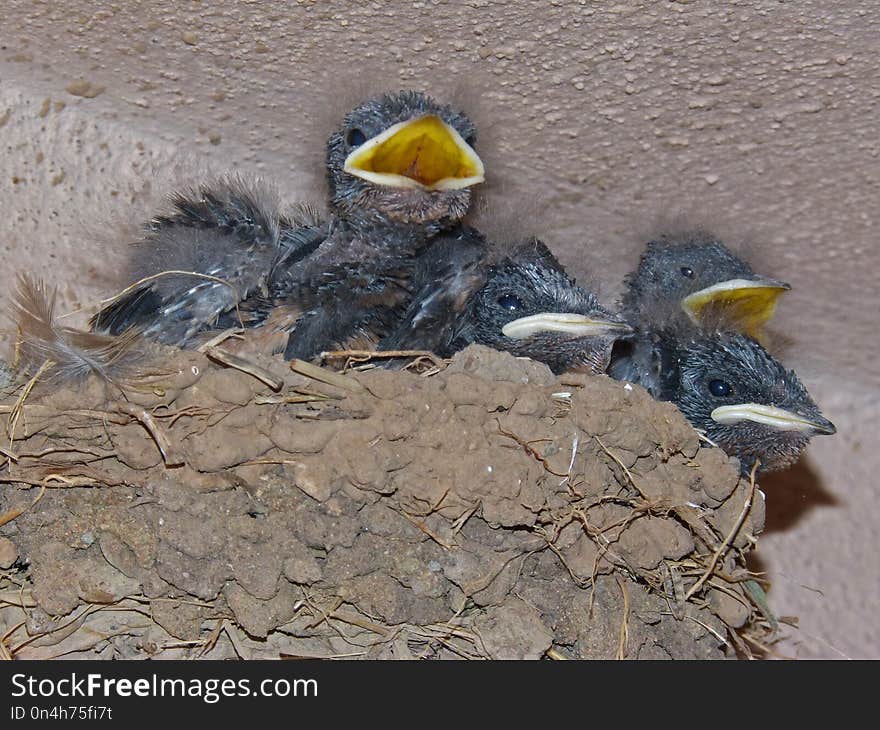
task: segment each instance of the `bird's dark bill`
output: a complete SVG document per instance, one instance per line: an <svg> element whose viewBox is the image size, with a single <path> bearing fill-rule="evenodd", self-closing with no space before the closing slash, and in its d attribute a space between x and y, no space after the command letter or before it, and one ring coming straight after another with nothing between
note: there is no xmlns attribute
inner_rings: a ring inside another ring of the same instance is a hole
<svg viewBox="0 0 880 730"><path fill-rule="evenodd" d="M791 288L782 282L739 279L733 279L710 286L692 294L682 300L682 307L696 325L713 317L723 318L725 322L745 333L753 336L757 334L772 317L775 312L779 296Z"/></svg>
<svg viewBox="0 0 880 730"><path fill-rule="evenodd" d="M560 334L572 338L606 335L612 331L622 335L632 331L629 326L620 321L587 316L574 313L555 313L545 312L516 319L506 324L502 329L502 335L512 339L524 339L542 333Z"/></svg>
<svg viewBox="0 0 880 730"><path fill-rule="evenodd" d="M781 408L753 403L740 404L721 406L712 411L711 418L718 423L728 425L749 421L767 426L782 431L795 431L810 434L820 434L831 435L836 433L836 428L831 422L823 418L809 418Z"/></svg>
<svg viewBox="0 0 880 730"><path fill-rule="evenodd" d="M451 190L469 187L484 180L484 166L478 155L456 130L437 116L429 115L393 125L380 134L368 140L350 153L343 168L348 173L374 183L387 186L431 190Z"/></svg>

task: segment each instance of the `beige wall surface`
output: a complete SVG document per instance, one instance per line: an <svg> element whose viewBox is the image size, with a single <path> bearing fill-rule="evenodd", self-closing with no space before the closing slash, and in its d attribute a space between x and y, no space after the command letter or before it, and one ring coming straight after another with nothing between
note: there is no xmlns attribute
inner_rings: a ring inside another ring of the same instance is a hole
<svg viewBox="0 0 880 730"><path fill-rule="evenodd" d="M760 565L773 581L772 604L778 613L801 618L779 650L787 656L880 657L879 453L876 447L880 408L880 339L877 334L878 204L880 197L880 5L874 0L576 2L568 0L372 2L125 2L0 0L0 195L4 217L0 245L4 290L22 268L56 281L67 310L90 304L117 288L125 252L125 223L136 222L168 185L215 169L256 171L276 181L291 199L321 199L322 135L357 92L415 87L461 101L475 115L490 179L485 199L501 211L505 201L529 201L530 222L575 274L598 284L605 300L612 301L652 225L669 212L716 225L735 242L743 241L757 267L793 283L774 324L786 344L782 357L797 369L840 433L817 441L797 469L767 479L769 526L760 544Z"/></svg>

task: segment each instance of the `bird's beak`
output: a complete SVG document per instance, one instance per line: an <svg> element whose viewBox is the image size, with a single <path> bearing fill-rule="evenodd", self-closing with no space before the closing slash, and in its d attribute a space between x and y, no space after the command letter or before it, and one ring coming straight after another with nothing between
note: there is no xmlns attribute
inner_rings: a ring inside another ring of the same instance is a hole
<svg viewBox="0 0 880 730"><path fill-rule="evenodd" d="M478 155L454 128L435 115L427 115L393 125L380 134L368 140L352 151L345 160L344 168L345 172L373 183L385 186L425 190L452 190L470 187L484 180L484 166Z"/></svg>
<svg viewBox="0 0 880 730"><path fill-rule="evenodd" d="M523 339L541 333L550 333L563 334L570 338L605 335L609 333L615 333L621 336L632 332L632 327L618 320L590 317L574 313L539 313L511 321L502 328L502 335L512 339Z"/></svg>
<svg viewBox="0 0 880 730"><path fill-rule="evenodd" d="M756 335L774 314L779 296L791 288L789 284L772 279L756 278L754 279L734 279L721 282L696 292L684 298L681 303L682 307L692 321L697 324L711 311L716 310L731 318L734 325L739 329L749 335Z"/></svg>
<svg viewBox="0 0 880 730"><path fill-rule="evenodd" d="M761 424L782 431L796 431L809 434L831 435L836 433L836 428L832 422L820 416L808 418L793 412L772 406L750 403L745 403L718 407L712 411L711 418L719 424L734 424L746 420Z"/></svg>

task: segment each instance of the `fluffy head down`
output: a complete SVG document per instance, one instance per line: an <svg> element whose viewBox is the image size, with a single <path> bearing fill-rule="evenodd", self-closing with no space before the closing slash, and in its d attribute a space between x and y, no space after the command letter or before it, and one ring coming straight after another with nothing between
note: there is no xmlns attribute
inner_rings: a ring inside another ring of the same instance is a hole
<svg viewBox="0 0 880 730"><path fill-rule="evenodd" d="M657 342L659 376L657 397L674 402L693 425L704 432L709 439L730 454L739 457L744 471L748 471L757 459L763 471L779 470L795 462L813 434L834 434L834 426L825 418L793 370L787 370L756 341L739 333L713 331L707 332L694 329L688 334L668 330L660 336Z"/></svg>
<svg viewBox="0 0 880 730"><path fill-rule="evenodd" d="M459 349L467 344L478 343L544 362L555 372L570 370L586 370L597 373L605 371L613 342L629 331L620 318L608 312L591 293L577 286L542 242L535 239L516 248L507 256L490 267L483 285L471 298L456 328L453 340L453 349ZM548 315L576 315L610 325L606 328L597 328L588 335L574 334L574 328L566 332L565 316L547 317L550 327L536 327L532 334L512 336L511 324L533 316Z"/></svg>
<svg viewBox="0 0 880 730"><path fill-rule="evenodd" d="M431 228L439 230L462 218L470 206L471 194L470 189L437 190L384 186L357 177L345 171L345 161L352 151L394 125L429 115L434 115L453 128L468 145L473 146L476 139L476 130L470 120L462 113L449 106L439 104L427 95L413 91L400 91L371 99L349 112L340 127L331 134L327 143L326 165L332 208L344 219L363 224L392 222Z"/></svg>
<svg viewBox="0 0 880 730"><path fill-rule="evenodd" d="M723 243L710 233L699 229L672 235L662 234L648 243L637 269L626 278L627 289L622 300L624 311L631 322L662 324L664 318L682 316L680 304L685 297L719 282L736 279L751 279L755 275L750 266L730 251Z"/></svg>

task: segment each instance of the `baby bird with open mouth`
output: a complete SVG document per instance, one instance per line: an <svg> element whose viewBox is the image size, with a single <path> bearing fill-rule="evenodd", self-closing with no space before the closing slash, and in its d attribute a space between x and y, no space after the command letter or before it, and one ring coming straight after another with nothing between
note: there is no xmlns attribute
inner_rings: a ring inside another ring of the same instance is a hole
<svg viewBox="0 0 880 730"><path fill-rule="evenodd" d="M779 297L791 288L787 283L755 273L749 264L737 256L713 234L697 229L659 235L648 243L637 268L625 278L627 287L622 299L622 311L627 322L633 326L636 335L615 347L609 373L619 380L635 380L638 376L638 362L649 359L657 331L671 327L684 327L689 324L698 326L704 321L713 321L723 318L726 327L759 339L767 322L774 314Z"/></svg>
<svg viewBox="0 0 880 730"><path fill-rule="evenodd" d="M737 256L714 235L700 228L672 234L661 234L648 243L636 270L627 277L627 290L622 298L623 311L628 321L641 329L649 329L686 319L698 324L703 318L722 315L730 325L751 336L756 336L774 314L779 296L791 289L787 283L755 273L749 264Z"/></svg>
<svg viewBox="0 0 880 730"><path fill-rule="evenodd" d="M693 425L728 454L738 457L746 474L757 460L762 471L780 470L795 462L813 435L835 434L835 427L822 414L794 372L785 369L756 339L774 313L778 297L790 288L787 283L759 275L714 236L700 230L661 236L649 243L636 271L629 275L623 301L624 314L635 330L634 336L614 349L609 374L614 378L641 384L657 399L674 402Z"/></svg>
<svg viewBox="0 0 880 730"><path fill-rule="evenodd" d="M278 198L254 184L236 178L179 195L172 200L173 213L152 220L134 256L133 274L144 282L115 299L92 320L94 330L115 335L137 326L152 340L184 346L251 297L289 306L291 318L285 356L308 358L346 338L370 321L383 321L383 313L401 307L408 296L407 280L413 260L438 233L454 225L469 210L471 187L483 180L483 163L472 147L476 131L467 116L420 93L404 91L370 100L352 110L328 139L326 167L330 190L330 218L325 221L284 216Z"/></svg>

